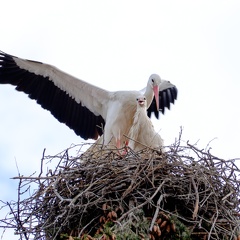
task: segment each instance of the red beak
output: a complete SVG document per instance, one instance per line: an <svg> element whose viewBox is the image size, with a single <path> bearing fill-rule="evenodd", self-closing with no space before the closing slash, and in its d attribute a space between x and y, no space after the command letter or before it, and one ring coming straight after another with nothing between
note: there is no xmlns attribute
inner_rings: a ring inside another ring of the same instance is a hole
<svg viewBox="0 0 240 240"><path fill-rule="evenodd" d="M154 94L156 102L157 111L159 111L159 86L154 86L153 89Z"/></svg>

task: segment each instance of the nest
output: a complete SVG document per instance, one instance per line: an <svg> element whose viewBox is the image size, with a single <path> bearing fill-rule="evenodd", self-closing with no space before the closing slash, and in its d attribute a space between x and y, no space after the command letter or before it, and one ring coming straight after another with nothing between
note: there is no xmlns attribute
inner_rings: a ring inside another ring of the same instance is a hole
<svg viewBox="0 0 240 240"><path fill-rule="evenodd" d="M27 177L21 176L15 177L19 180L18 201L6 204L10 209L10 216L0 221L8 227L13 227L22 239L49 239L53 240L102 239L186 239L240 239L239 199L240 195L239 169L235 164L236 160L223 160L212 155L209 150L200 150L188 143L184 146L180 146L180 140L166 149L164 153L155 150L149 149L136 153L129 150L125 156L121 156L115 151L109 150L101 150L96 158L91 155L70 157L67 150L61 154L50 158L45 156L41 161L58 160L58 165L54 171L49 170L44 176L41 169L39 175ZM36 190L27 198L21 199L23 194L34 182Z"/></svg>

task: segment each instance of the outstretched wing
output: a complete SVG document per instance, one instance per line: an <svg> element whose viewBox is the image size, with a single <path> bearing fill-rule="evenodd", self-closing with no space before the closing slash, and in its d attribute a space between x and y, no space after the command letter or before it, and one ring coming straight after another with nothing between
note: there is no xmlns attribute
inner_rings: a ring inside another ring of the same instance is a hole
<svg viewBox="0 0 240 240"><path fill-rule="evenodd" d="M74 130L76 134L85 139L91 138L96 140L102 133L102 129L105 124L105 115L104 117L106 103L109 98L109 92L76 78L50 65L39 62L21 59L2 52L0 50L0 84L11 84L16 86L16 90L24 92L32 99L35 99L43 108L48 110L61 122L66 124L70 128Z"/></svg>

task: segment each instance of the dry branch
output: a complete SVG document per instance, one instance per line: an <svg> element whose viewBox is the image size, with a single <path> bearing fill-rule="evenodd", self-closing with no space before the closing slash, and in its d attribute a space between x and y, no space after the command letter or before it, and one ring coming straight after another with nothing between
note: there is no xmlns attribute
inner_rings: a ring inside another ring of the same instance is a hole
<svg viewBox="0 0 240 240"><path fill-rule="evenodd" d="M136 154L130 150L126 156L121 157L113 150L99 150L98 158L94 158L96 153L83 156L70 157L67 150L61 154L51 158L59 160L56 169L43 174L43 164L51 159L43 154L40 172L37 176L20 176L13 178L19 180L18 198L17 202L6 203L10 210L10 215L1 221L3 227L15 228L21 239L73 239L85 239L98 239L119 239L124 239L124 233L137 239L237 239L240 230L239 207L240 191L239 170L235 163L236 160L223 160L212 155L209 150L200 150L195 146L188 143L182 147L180 139L176 143L166 149L164 154L155 150L147 149ZM29 189L32 184L37 187L29 197L25 197L24 192Z"/></svg>

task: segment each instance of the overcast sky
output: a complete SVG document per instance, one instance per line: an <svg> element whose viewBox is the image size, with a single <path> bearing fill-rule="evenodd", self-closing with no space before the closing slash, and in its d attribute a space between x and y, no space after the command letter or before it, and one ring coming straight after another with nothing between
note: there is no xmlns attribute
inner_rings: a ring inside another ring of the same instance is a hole
<svg viewBox="0 0 240 240"><path fill-rule="evenodd" d="M158 121L153 120L156 129L161 135L167 145L173 143L179 132L181 125L183 129L183 140L193 143L198 142L198 148L204 148L211 140L212 154L226 159L240 157L239 143L240 125L239 91L240 83L240 2L228 0L174 1L139 1L114 1L110 0L78 1L42 1L17 1L1 1L0 50L20 57L49 63L79 78L109 90L139 90L145 87L149 76L153 73L157 73L164 79L169 80L176 85L179 91L178 100L165 115ZM17 181L9 178L18 175L16 162L21 175L28 175L39 170L40 161L44 147L48 155L54 155L74 144L85 142L64 125L58 122L48 111L44 110L24 94L15 91L13 86L0 85L0 157L1 165L0 174L0 200L9 201L17 198ZM19 239L12 236L13 231L7 231L2 239ZM1 219L6 212L1 209L0 215Z"/></svg>

